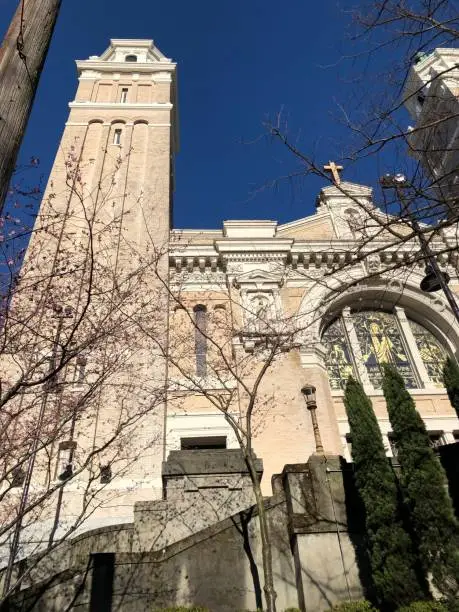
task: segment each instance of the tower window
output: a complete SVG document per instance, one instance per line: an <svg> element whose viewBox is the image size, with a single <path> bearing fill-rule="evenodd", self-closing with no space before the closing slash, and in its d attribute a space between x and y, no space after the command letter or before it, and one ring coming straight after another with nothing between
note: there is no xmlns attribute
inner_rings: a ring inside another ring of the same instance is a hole
<svg viewBox="0 0 459 612"><path fill-rule="evenodd" d="M195 325L195 345L196 367L196 372L197 376L202 377L206 376L207 346L206 330L207 326L207 310L205 306L201 305L197 305L194 309Z"/></svg>
<svg viewBox="0 0 459 612"><path fill-rule="evenodd" d="M121 145L121 138L122 130L120 129L115 129L114 133L113 144L117 145Z"/></svg>
<svg viewBox="0 0 459 612"><path fill-rule="evenodd" d="M107 484L111 481L112 477L112 472L110 464L103 466L101 466L100 473L100 483L103 484Z"/></svg>
<svg viewBox="0 0 459 612"><path fill-rule="evenodd" d="M137 55L136 55L130 54L132 55L126 55L125 57L125 61L128 62L137 62Z"/></svg>
<svg viewBox="0 0 459 612"><path fill-rule="evenodd" d="M19 487L23 486L25 479L26 474L24 470L21 466L17 466L12 469L11 476L11 487Z"/></svg>
<svg viewBox="0 0 459 612"><path fill-rule="evenodd" d="M73 476L73 459L76 446L76 442L70 440L68 441L64 441L59 444L55 474L55 478L63 481L67 480Z"/></svg>
<svg viewBox="0 0 459 612"><path fill-rule="evenodd" d="M127 101L128 92L128 88L122 88L121 91L120 98L120 102L122 103L126 103Z"/></svg>
<svg viewBox="0 0 459 612"><path fill-rule="evenodd" d="M84 355L79 355L76 360L77 372L76 381L78 384L82 384L85 380L85 372L87 363L87 359Z"/></svg>

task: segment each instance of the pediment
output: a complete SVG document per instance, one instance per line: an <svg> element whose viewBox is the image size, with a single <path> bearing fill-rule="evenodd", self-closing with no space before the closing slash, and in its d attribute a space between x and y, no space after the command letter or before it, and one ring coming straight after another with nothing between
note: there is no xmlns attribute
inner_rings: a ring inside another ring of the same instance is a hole
<svg viewBox="0 0 459 612"><path fill-rule="evenodd" d="M347 181L342 181L339 186L335 185L330 185L321 189L321 194L328 196L348 197L349 196L360 197L364 197L371 198L372 194L372 188L367 186Z"/></svg>
<svg viewBox="0 0 459 612"><path fill-rule="evenodd" d="M284 238L292 238L302 240L325 240L334 238L333 227L330 220L330 215L328 211L322 212L322 211L310 216L298 219L294 221L283 224L278 227L277 236Z"/></svg>
<svg viewBox="0 0 459 612"><path fill-rule="evenodd" d="M234 285L238 288L268 289L279 288L283 283L283 279L281 275L264 270L258 269L241 274L234 278Z"/></svg>

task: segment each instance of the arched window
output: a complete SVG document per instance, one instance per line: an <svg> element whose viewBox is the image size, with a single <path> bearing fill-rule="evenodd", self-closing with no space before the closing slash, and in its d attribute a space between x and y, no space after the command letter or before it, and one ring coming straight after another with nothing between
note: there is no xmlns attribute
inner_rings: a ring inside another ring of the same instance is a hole
<svg viewBox="0 0 459 612"><path fill-rule="evenodd" d="M130 55L126 55L125 57L125 61L128 62L137 62L137 55L132 54Z"/></svg>
<svg viewBox="0 0 459 612"><path fill-rule="evenodd" d="M206 336L207 324L207 308L203 305L196 305L193 310L194 314L195 330L195 346L196 372L197 376L202 377L206 376L207 362L207 340Z"/></svg>
<svg viewBox="0 0 459 612"><path fill-rule="evenodd" d="M344 316L340 315L328 325L322 336L322 341L327 350L326 363L332 389L339 389L344 387L349 376L359 379L364 383L368 382L376 389L381 388L382 372L382 364L387 363L394 365L401 374L408 388L422 388L428 386L442 387L442 368L448 352L438 339L426 328L407 317L402 309L396 307L395 311L364 310L352 312L348 309Z"/></svg>

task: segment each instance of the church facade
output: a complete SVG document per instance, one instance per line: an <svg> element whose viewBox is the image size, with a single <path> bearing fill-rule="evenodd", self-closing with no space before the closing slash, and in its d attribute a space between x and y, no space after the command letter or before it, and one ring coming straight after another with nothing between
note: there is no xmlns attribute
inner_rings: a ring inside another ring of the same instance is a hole
<svg viewBox="0 0 459 612"><path fill-rule="evenodd" d="M459 440L459 422L442 385L442 365L447 355L456 355L459 347L459 326L441 292L429 294L420 290L425 264L408 226L382 213L374 204L371 188L343 180L332 163L333 181L319 191L315 214L282 225L273 220L229 220L214 230L170 229L174 179L174 156L178 149L176 66L150 41L116 39L102 55L77 62L79 83L25 261L19 288L35 283L46 290L31 298L28 289L13 295L12 312L29 312L36 328L45 329L33 351L30 329L12 315L13 332L24 339L12 360L10 351L2 368L11 388L27 374L32 391L12 399L14 406L31 404L35 423L39 424L34 465L23 459L23 478L9 493L25 508L43 494L42 508L21 526L22 555L37 551L45 540L127 523L151 502L164 500L167 458L180 451L213 452L249 447L263 462L262 490L268 496L285 464L304 464L315 453L352 460L352 447L343 399L345 382L351 375L360 381L373 402L389 457L396 455L381 387L381 364L391 362L401 372L436 447ZM450 275L452 290L459 294L455 229L450 227L431 244L441 268ZM314 414L307 409L304 387L314 388L316 407ZM215 523L241 506L216 509ZM234 490L222 474L214 489ZM151 550L171 544L175 538L151 545Z"/></svg>

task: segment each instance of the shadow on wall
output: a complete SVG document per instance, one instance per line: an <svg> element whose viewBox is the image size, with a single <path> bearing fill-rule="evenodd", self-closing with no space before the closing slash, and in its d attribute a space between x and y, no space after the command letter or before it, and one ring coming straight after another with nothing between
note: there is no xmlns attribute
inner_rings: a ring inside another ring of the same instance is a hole
<svg viewBox="0 0 459 612"><path fill-rule="evenodd" d="M366 524L365 511L363 502L355 484L353 464L348 462L342 457L340 457L340 463L342 471L345 496L345 502L348 526L349 537L354 548L359 572L359 576L366 599L372 600L374 593L374 586L371 574L371 570L370 561L365 541Z"/></svg>
<svg viewBox="0 0 459 612"><path fill-rule="evenodd" d="M456 516L459 518L459 442L447 445L438 447L437 451L448 480L449 493L452 500Z"/></svg>

